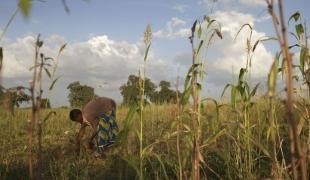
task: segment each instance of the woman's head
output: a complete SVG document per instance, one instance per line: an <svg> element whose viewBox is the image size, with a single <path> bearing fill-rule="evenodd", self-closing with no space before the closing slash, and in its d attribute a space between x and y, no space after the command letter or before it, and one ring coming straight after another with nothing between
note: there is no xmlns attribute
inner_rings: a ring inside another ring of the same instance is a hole
<svg viewBox="0 0 310 180"><path fill-rule="evenodd" d="M79 123L83 122L83 120L82 111L79 109L74 109L70 111L69 116L72 121L79 122Z"/></svg>

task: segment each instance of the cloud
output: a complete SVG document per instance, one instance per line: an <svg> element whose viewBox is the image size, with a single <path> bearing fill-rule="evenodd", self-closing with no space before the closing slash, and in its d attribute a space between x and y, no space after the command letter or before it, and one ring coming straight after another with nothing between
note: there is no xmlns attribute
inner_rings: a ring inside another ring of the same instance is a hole
<svg viewBox="0 0 310 180"><path fill-rule="evenodd" d="M181 66L190 66L190 65L192 62L192 54L191 54L188 52L182 52L184 53L180 53L176 54L176 55L173 60L174 62L175 63Z"/></svg>
<svg viewBox="0 0 310 180"><path fill-rule="evenodd" d="M205 61L206 62L205 66L207 75L206 79L204 95L214 95L217 99L227 83L236 83L236 82L240 68L244 68L246 65L246 43L249 36L249 31L246 27L240 32L236 40L234 39L238 31L243 24L248 23L254 27L251 44L253 45L260 37L266 36L266 33L255 30L255 25L258 21L251 14L247 14L235 11L218 11L210 15L210 16L215 19L221 24L223 39L219 39L213 40L210 49L208 49L208 54ZM252 86L260 81L263 87L267 79L267 75L273 61L273 57L270 51L268 51L264 44L259 44L254 53L252 61L252 66L250 70L249 82ZM182 72L186 74L186 69L190 68L191 60L191 53L190 52L177 53L173 60L173 61L183 67Z"/></svg>
<svg viewBox="0 0 310 180"><path fill-rule="evenodd" d="M231 11L226 12L218 12L214 13L214 18L219 21L222 25L223 40L216 41L214 44L214 49L220 56L216 57L209 65L209 70L213 72L216 71L215 74L220 74L227 77L222 80L231 80L234 72L235 75L239 73L239 69L246 66L246 43L250 32L248 28L244 28L239 34L235 41L234 39L236 34L240 28L244 23L249 23L254 27L252 37L251 43L252 45L260 38L267 35L263 32L258 32L255 28L255 19L249 14L244 14L239 12ZM256 49L253 56L252 61L252 67L250 71L252 81L253 80L259 81L267 79L266 78L273 60L271 52L267 50L263 44L259 44ZM216 82L219 76L214 76L212 80ZM218 82L222 83L222 81Z"/></svg>
<svg viewBox="0 0 310 180"><path fill-rule="evenodd" d="M119 101L121 100L119 91L119 87L127 81L128 74L137 74L143 63L144 51L144 46L142 42L131 43L124 41L116 41L105 35L93 37L86 41L68 44L60 58L57 74L62 75L61 79L56 85L55 91L50 94L51 100L54 105L58 105L67 104L67 95L68 93L66 88L68 84L74 81L79 81L84 84L94 87L97 94L104 96L109 96L115 98ZM29 35L22 38L19 38L12 42L4 45L4 69L3 74L4 85L8 87L12 86L21 85L28 86L28 82L31 78L32 73L28 69L33 64L34 48L34 43L36 39L33 35ZM166 77L169 77L169 68L165 60L156 59L153 52L150 51L148 62L147 73L150 78L156 82ZM57 35L53 35L45 38L43 51L46 56L56 57L60 46L64 43L65 39ZM49 82L45 80L44 87L48 86Z"/></svg>
<svg viewBox="0 0 310 180"><path fill-rule="evenodd" d="M247 5L250 6L267 6L267 4L265 0L239 0L241 4Z"/></svg>
<svg viewBox="0 0 310 180"><path fill-rule="evenodd" d="M173 17L170 21L167 22L165 27L164 28L164 29L159 30L154 33L154 37L161 38L180 38L189 37L190 33L190 31L189 27L187 27L187 22L177 17Z"/></svg>
<svg viewBox="0 0 310 180"><path fill-rule="evenodd" d="M222 5L227 8L237 7L241 5L247 6L250 7L260 7L267 6L266 1L264 0L198 0L197 4L201 6L203 6L209 9L210 9L214 6L217 6L218 4Z"/></svg>
<svg viewBox="0 0 310 180"><path fill-rule="evenodd" d="M187 5L179 4L176 5L172 7L174 8L171 8L181 13L184 13L188 7Z"/></svg>

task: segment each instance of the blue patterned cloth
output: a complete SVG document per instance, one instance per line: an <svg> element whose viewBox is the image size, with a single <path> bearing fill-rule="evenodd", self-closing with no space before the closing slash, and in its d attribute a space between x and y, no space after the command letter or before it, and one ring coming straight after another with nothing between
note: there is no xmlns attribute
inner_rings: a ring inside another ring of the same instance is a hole
<svg viewBox="0 0 310 180"><path fill-rule="evenodd" d="M97 131L97 143L98 151L101 152L101 149L108 146L112 145L115 141L118 131L118 126L115 120L115 114L113 111L111 115L103 114L100 116Z"/></svg>

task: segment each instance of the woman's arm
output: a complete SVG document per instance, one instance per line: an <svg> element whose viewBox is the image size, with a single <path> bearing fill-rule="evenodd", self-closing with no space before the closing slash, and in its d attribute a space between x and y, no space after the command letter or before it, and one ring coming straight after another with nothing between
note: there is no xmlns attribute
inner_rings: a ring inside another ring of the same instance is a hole
<svg viewBox="0 0 310 180"><path fill-rule="evenodd" d="M85 131L86 125L82 124L80 128L79 132L77 136L76 143L76 152L78 156L80 153L80 151L81 141L85 133Z"/></svg>

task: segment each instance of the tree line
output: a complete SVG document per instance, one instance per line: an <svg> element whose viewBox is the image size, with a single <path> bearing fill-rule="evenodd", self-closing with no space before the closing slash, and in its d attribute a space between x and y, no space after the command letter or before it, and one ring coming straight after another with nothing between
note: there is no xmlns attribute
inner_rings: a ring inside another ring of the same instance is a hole
<svg viewBox="0 0 310 180"><path fill-rule="evenodd" d="M176 93L176 91L172 89L170 82L164 80L160 81L158 86L147 77L145 80L145 94L144 101L148 104L157 104L172 103L176 103L176 95L182 96L180 92ZM93 87L87 85L83 85L78 81L70 83L67 87L69 91L68 99L71 107L83 107L86 103L95 98L99 96L95 92ZM122 105L129 105L134 103L138 103L140 99L139 92L139 77L135 75L129 75L128 79L126 83L120 86L119 90L123 98Z"/></svg>
<svg viewBox="0 0 310 180"><path fill-rule="evenodd" d="M148 104L157 104L172 103L176 103L176 99L177 94L181 96L180 92L176 93L176 91L172 89L170 82L163 80L159 82L158 87L151 79L147 78L145 80L145 97L144 101ZM30 95L27 94L22 87L18 86L17 87L5 88L1 86L0 89L0 101L2 108L10 111L14 114L14 108L19 107L23 104L29 103L30 99ZM71 107L82 107L88 103L91 100L99 96L95 94L94 88L90 86L81 84L79 81L71 82L67 87L69 91L68 98L69 103ZM123 98L122 105L128 105L139 102L140 98L139 93L139 77L135 75L129 75L127 82L120 86L119 90ZM42 98L41 108L50 108L51 106L50 102L48 98Z"/></svg>
<svg viewBox="0 0 310 180"><path fill-rule="evenodd" d="M176 91L171 89L171 83L167 81L164 80L160 81L158 87L149 78L145 78L145 95L144 100L147 104L152 103L157 104L172 103L176 103L176 99L177 93L180 97L181 96L180 92L176 93ZM139 93L139 77L135 75L130 75L128 78L127 83L123 84L120 88L121 95L123 96L123 104L126 105L139 102L140 98Z"/></svg>

